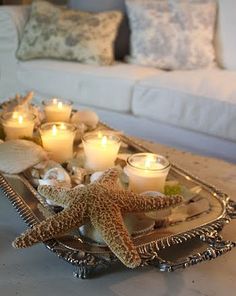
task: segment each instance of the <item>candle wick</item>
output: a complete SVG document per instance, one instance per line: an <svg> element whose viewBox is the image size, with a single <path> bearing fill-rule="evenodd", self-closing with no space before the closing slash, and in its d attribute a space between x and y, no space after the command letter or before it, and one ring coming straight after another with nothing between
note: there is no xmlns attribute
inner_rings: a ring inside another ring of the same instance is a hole
<svg viewBox="0 0 236 296"><path fill-rule="evenodd" d="M62 109L63 105L62 102L58 102L58 109Z"/></svg>
<svg viewBox="0 0 236 296"><path fill-rule="evenodd" d="M104 147L107 143L107 137L105 136L103 136L101 143Z"/></svg>
<svg viewBox="0 0 236 296"><path fill-rule="evenodd" d="M52 130L52 135L55 136L56 136L57 132L57 128L56 125L53 125Z"/></svg>
<svg viewBox="0 0 236 296"><path fill-rule="evenodd" d="M23 116L19 115L18 120L19 124L22 124L23 122Z"/></svg>
<svg viewBox="0 0 236 296"><path fill-rule="evenodd" d="M55 106L58 102L58 101L55 97L52 101Z"/></svg>

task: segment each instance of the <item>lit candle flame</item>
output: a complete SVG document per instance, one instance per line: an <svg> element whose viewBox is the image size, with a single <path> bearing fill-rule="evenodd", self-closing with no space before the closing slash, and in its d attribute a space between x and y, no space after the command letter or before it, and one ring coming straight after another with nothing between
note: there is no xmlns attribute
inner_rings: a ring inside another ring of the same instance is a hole
<svg viewBox="0 0 236 296"><path fill-rule="evenodd" d="M101 131L98 131L98 137L100 140L103 136Z"/></svg>
<svg viewBox="0 0 236 296"><path fill-rule="evenodd" d="M58 102L57 98L53 98L52 101L52 102L55 106Z"/></svg>
<svg viewBox="0 0 236 296"><path fill-rule="evenodd" d="M52 135L55 136L57 135L57 129L56 125L53 125L52 130Z"/></svg>
<svg viewBox="0 0 236 296"><path fill-rule="evenodd" d="M19 115L18 120L19 124L22 124L23 122L23 116L21 115Z"/></svg>
<svg viewBox="0 0 236 296"><path fill-rule="evenodd" d="M154 162L155 164L155 157L152 155L148 155L145 161L144 165L145 169L150 169L152 166Z"/></svg>
<svg viewBox="0 0 236 296"><path fill-rule="evenodd" d="M106 146L107 142L107 136L103 136L101 142L102 146Z"/></svg>
<svg viewBox="0 0 236 296"><path fill-rule="evenodd" d="M22 124L23 122L23 116L21 115L19 115L18 120L19 124Z"/></svg>
<svg viewBox="0 0 236 296"><path fill-rule="evenodd" d="M13 111L12 118L14 119L18 119L19 117L19 115L17 111L15 111L14 113Z"/></svg>
<svg viewBox="0 0 236 296"><path fill-rule="evenodd" d="M57 104L58 108L58 109L62 109L63 105L63 103L62 102L58 102L58 106Z"/></svg>
<svg viewBox="0 0 236 296"><path fill-rule="evenodd" d="M60 128L62 130L66 130L66 125L63 123L61 123Z"/></svg>

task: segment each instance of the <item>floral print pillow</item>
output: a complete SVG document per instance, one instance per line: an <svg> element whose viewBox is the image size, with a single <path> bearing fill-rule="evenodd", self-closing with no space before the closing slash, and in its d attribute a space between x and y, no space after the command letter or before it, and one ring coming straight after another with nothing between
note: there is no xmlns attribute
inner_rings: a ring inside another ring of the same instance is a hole
<svg viewBox="0 0 236 296"><path fill-rule="evenodd" d="M29 20L25 27L23 36L17 53L17 57L22 60L27 60L37 58L51 58L69 60L73 60L88 64L109 65L114 62L113 44L122 18L121 12L117 11L113 11L101 13L90 13L77 10L72 10L56 6L46 1L37 1L32 3L31 14Z"/></svg>
<svg viewBox="0 0 236 296"><path fill-rule="evenodd" d="M126 4L131 28L131 54L128 60L131 63L156 67L162 69L171 70L184 69L189 70L199 68L208 67L214 65L215 55L213 44L216 14L216 4L214 0L126 0Z"/></svg>

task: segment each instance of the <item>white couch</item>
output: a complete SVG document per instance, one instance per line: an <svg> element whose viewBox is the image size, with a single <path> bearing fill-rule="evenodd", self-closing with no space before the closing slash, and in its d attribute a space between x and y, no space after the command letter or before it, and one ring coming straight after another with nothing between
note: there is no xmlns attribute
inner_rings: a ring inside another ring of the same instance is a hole
<svg viewBox="0 0 236 296"><path fill-rule="evenodd" d="M57 96L73 100L76 107L89 106L98 112L102 120L117 128L125 131L126 133L202 154L216 156L236 163L236 71L217 68L192 71L179 71L167 72L152 68L131 65L119 62L112 66L104 67L87 65L71 62L52 60L35 60L23 62L16 59L15 54L26 21L29 13L29 7L23 6L1 6L0 11L0 97L1 101L16 93L34 90L37 95L36 100L46 97ZM230 52L229 47L235 46L228 31L228 36L223 35L226 27L232 27L236 13L225 16L225 11L232 11L232 6L236 9L235 0L222 0L223 8L219 10L217 48L220 62L230 68L228 55L232 55L232 69L236 69L236 62L235 53Z"/></svg>

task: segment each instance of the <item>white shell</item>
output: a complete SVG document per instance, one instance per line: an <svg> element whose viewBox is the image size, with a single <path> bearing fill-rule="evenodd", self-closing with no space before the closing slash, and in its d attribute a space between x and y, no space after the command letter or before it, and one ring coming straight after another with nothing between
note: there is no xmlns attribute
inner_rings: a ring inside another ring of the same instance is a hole
<svg viewBox="0 0 236 296"><path fill-rule="evenodd" d="M0 171L11 174L16 174L20 173L42 161L47 159L47 155L46 151L44 151L42 147L30 141L24 140L10 140L5 142L0 145Z"/></svg>
<svg viewBox="0 0 236 296"><path fill-rule="evenodd" d="M154 221L144 216L143 214L130 213L125 215L124 216L124 223L129 233L133 235L139 235L146 232L152 230L155 224L155 222ZM101 244L105 244L105 243L100 234L92 225L91 222L80 227L79 230L82 235L89 238L97 243Z"/></svg>
<svg viewBox="0 0 236 296"><path fill-rule="evenodd" d="M40 185L49 185L62 187L66 187L70 188L71 186L71 179L69 175L66 171L65 169L59 167L55 167L48 170L43 177L43 178L38 180Z"/></svg>
<svg viewBox="0 0 236 296"><path fill-rule="evenodd" d="M81 123L83 123L87 126L91 128L95 128L97 125L99 121L99 117L98 116L94 111L88 110L81 110L83 111L78 111L72 115L71 122L72 123L76 124Z"/></svg>
<svg viewBox="0 0 236 296"><path fill-rule="evenodd" d="M92 183L96 181L103 175L104 171L96 171L98 172L94 172L90 177L90 182Z"/></svg>
<svg viewBox="0 0 236 296"><path fill-rule="evenodd" d="M71 178L72 182L74 182L74 183L79 185L79 184L83 183L84 179L87 174L87 171L83 168L78 167L74 166L75 167L72 167L69 173Z"/></svg>

